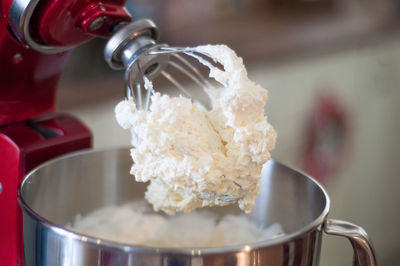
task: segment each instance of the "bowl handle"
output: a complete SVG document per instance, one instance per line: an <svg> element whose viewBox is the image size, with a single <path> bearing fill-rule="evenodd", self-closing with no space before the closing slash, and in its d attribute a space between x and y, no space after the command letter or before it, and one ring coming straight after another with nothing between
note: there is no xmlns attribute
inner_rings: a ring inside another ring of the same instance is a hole
<svg viewBox="0 0 400 266"><path fill-rule="evenodd" d="M349 239L353 247L354 253L354 266L376 266L377 264L375 252L371 242L369 239L367 234L364 229L354 224L344 221L332 219L327 219L324 226L324 231L328 234L340 236L343 236Z"/></svg>

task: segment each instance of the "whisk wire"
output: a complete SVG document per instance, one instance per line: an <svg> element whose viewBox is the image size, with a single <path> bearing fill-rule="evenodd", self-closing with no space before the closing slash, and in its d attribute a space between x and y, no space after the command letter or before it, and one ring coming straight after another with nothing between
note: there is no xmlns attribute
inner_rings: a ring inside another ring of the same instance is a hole
<svg viewBox="0 0 400 266"><path fill-rule="evenodd" d="M170 74L164 70L164 71L161 72L162 75L174 85L183 93L185 94L185 96L189 97L191 96L189 92L174 78L173 78L171 74Z"/></svg>
<svg viewBox="0 0 400 266"><path fill-rule="evenodd" d="M171 61L170 60L169 64L176 69L177 69L193 80L195 83L205 90L206 90L206 85L203 83L197 78L192 74L184 68L175 62Z"/></svg>
<svg viewBox="0 0 400 266"><path fill-rule="evenodd" d="M148 111L150 103L150 96L153 90L153 88L150 81L145 75L138 61L137 64L137 68L140 74L144 84L145 84L144 86L146 90L145 103L144 110L147 111ZM141 91L141 89L137 91ZM147 86L145 85L148 84Z"/></svg>
<svg viewBox="0 0 400 266"><path fill-rule="evenodd" d="M210 61L210 60L214 62L214 64L218 62L210 55L204 52L198 51L194 51L193 49L186 47L187 48L179 47L172 47L166 46L168 47L161 47L156 51L152 51L148 54L158 55L156 54L170 54L183 53L192 57L196 59L200 62L207 66L211 67L215 67L214 66ZM204 56L204 57L197 55L200 54Z"/></svg>
<svg viewBox="0 0 400 266"><path fill-rule="evenodd" d="M138 103L139 108L142 109L143 105L142 103L142 99L141 90L142 90L141 85L140 83L137 83L136 86L137 95Z"/></svg>
<svg viewBox="0 0 400 266"><path fill-rule="evenodd" d="M207 80L200 72L197 68L192 65L189 61L185 59L181 56L180 55L176 53L171 55L180 61L186 66L201 80L204 85L204 87L209 88L213 88L213 86Z"/></svg>

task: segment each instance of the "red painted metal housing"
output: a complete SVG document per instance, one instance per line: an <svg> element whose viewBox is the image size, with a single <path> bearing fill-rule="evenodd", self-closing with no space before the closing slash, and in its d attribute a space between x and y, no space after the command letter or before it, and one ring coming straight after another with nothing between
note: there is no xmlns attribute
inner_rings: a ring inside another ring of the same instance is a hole
<svg viewBox="0 0 400 266"><path fill-rule="evenodd" d="M68 46L78 44L88 40L94 36L99 37L109 37L112 31L114 26L123 21L130 21L131 17L124 7L126 0L110 0L106 1L88 0L78 0L72 1L58 0L46 1L42 1L37 16L40 20L36 23L39 28L38 30L43 41L49 45L62 46ZM98 26L93 28L90 27L97 18L102 23L97 23Z"/></svg>
<svg viewBox="0 0 400 266"><path fill-rule="evenodd" d="M0 182L2 185L2 191L0 195L0 211L1 215L0 224L0 259L1 265L5 265L12 266L16 265L20 266L24 265L23 254L21 212L17 202L17 189L26 174L40 164L59 155L91 147L91 134L87 127L73 117L65 115L58 115L41 119L19 122L0 128Z"/></svg>
<svg viewBox="0 0 400 266"><path fill-rule="evenodd" d="M71 51L57 54L43 54L26 47L17 40L11 31L9 25L9 11L13 0L0 0L0 11L0 181L2 188L0 195L0 264L9 266L24 265L22 243L21 213L17 201L17 188L25 174L38 165L56 156L74 151L91 147L91 133L82 123L70 116L55 116L39 119L34 118L55 112L55 104L56 88ZM55 46L77 45L96 36L108 37L113 27L120 22L130 20L130 16L124 8L125 0L105 0L101 1L89 0L41 0L38 5L32 17L30 28L37 41ZM104 22L92 24L97 19Z"/></svg>
<svg viewBox="0 0 400 266"><path fill-rule="evenodd" d="M55 90L62 72L66 64L71 52L50 55L37 52L27 48L17 41L8 27L8 13L12 0L2 0L1 4L0 29L0 85L0 125L21 121L40 115L53 112L55 108ZM103 1L85 0L44 0L38 4L38 11L34 12L32 30L38 30L33 36L41 36L42 41L47 41L49 45L77 45L90 39L94 36L100 36L105 37L109 36L113 23L130 20L129 15L124 7L125 0L107 0ZM90 24L98 17L104 19L103 27L90 31Z"/></svg>

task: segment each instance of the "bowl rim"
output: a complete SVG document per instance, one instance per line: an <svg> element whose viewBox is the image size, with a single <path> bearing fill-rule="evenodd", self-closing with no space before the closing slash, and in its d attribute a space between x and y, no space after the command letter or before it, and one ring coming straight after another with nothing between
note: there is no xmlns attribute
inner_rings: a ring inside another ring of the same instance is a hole
<svg viewBox="0 0 400 266"><path fill-rule="evenodd" d="M321 231L329 212L330 204L330 199L328 194L321 184L313 178L302 171L295 168L271 159L266 163L271 163L282 166L303 176L309 179L320 189L324 196L325 200L325 205L319 216L310 223L299 230L283 236L244 244L232 245L219 247L201 248L183 248L155 247L149 246L128 244L96 237L66 228L49 220L35 212L24 200L22 194L22 188L37 171L49 165L62 160L77 156L83 156L87 154L114 152L131 149L128 147L118 147L120 148L100 149L86 149L60 156L45 162L32 170L26 175L20 184L17 191L17 200L23 212L27 214L36 221L40 222L42 226L59 235L66 237L70 240L79 241L89 245L101 246L106 249L120 250L124 252L158 253L196 256L205 255L227 253L231 253L243 251L247 251L279 245L299 238L315 230Z"/></svg>

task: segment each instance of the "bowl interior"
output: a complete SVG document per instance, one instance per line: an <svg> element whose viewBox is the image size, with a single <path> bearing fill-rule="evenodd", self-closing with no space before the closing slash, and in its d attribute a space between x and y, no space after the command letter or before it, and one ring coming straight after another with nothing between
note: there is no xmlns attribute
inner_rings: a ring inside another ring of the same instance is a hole
<svg viewBox="0 0 400 266"><path fill-rule="evenodd" d="M20 188L20 196L23 200L22 203L27 211L32 211L46 220L61 227L73 221L77 214L84 215L96 209L112 204L116 205L135 200L142 200L147 184L136 182L129 172L132 162L127 148L102 151L92 151L74 154L48 162L30 173L23 182ZM257 198L255 207L250 215L251 220L258 224L265 227L275 222L280 223L287 234L291 234L302 230L325 215L329 206L329 200L325 192L315 181L301 173L277 162L271 160L263 166L260 194ZM239 209L234 205L209 209L221 215L228 213L240 213Z"/></svg>

